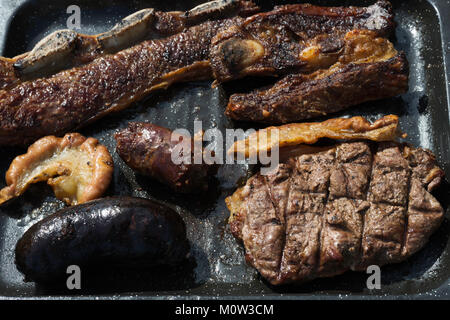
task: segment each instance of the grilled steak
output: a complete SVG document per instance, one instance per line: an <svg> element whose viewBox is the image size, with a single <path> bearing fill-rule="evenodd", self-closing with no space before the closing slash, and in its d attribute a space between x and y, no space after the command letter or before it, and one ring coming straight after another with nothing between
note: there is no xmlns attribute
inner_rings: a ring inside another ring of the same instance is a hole
<svg viewBox="0 0 450 320"><path fill-rule="evenodd" d="M165 88L175 82L207 79L211 78L209 59L209 43L219 29L233 25L242 19L238 16L230 19L208 21L190 28L185 31L164 39L145 41L135 46L111 55L103 56L86 65L58 73L50 78L43 78L22 83L9 90L0 91L0 145L14 145L25 144L42 136L60 134L82 126L107 114L127 107L133 102L143 97L153 90ZM250 10L248 5L244 7L243 14L247 14Z"/></svg>
<svg viewBox="0 0 450 320"><path fill-rule="evenodd" d="M194 141L190 138L180 136L179 139L172 139L172 132L168 129L149 123L138 123L134 122L129 124L127 128L118 132L115 136L117 143L117 151L121 158L133 169L144 175L152 177L165 184L177 192L186 193L198 193L207 190L210 176L214 174L215 166L204 164L194 164ZM177 148L179 152L185 152L189 149L189 154L175 154L180 156L180 160L186 156L189 160L189 163L175 163L172 159L173 153L177 152Z"/></svg>
<svg viewBox="0 0 450 320"><path fill-rule="evenodd" d="M392 142L373 143L351 142L316 150L296 157L291 157L265 176L257 174L249 179L247 184L226 200L231 213L230 226L233 234L243 241L246 251L246 260L251 264L272 284L299 283L321 277L329 277L343 273L348 270L363 271L370 265L375 264L380 266L405 260L424 246L430 236L439 226L443 219L443 209L439 203L430 193L443 179L444 173L436 164L435 157L426 150Z"/></svg>

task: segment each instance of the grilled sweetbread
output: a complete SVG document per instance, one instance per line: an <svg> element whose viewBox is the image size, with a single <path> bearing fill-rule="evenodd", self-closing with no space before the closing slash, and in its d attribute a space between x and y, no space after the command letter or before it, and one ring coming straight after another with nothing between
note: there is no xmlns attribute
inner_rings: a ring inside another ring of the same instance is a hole
<svg viewBox="0 0 450 320"><path fill-rule="evenodd" d="M225 200L231 213L229 222L233 235L242 240L246 251L246 260L252 265L272 284L298 283L321 277L329 277L343 273L348 270L361 271L373 264L380 266L405 260L424 246L430 236L441 224L444 214L442 205L429 193L441 183L444 173L437 165L433 154L426 150L392 142L349 142L326 148L309 148L309 153L290 158L265 176L258 173L249 179L246 185Z"/></svg>

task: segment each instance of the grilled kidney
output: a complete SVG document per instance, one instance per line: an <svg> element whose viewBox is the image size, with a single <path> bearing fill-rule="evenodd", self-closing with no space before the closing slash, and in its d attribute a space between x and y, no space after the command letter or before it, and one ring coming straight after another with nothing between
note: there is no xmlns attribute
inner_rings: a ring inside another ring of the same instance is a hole
<svg viewBox="0 0 450 320"><path fill-rule="evenodd" d="M217 168L215 165L209 165L205 163L199 164L194 164L194 142L191 138L180 136L181 140L177 141L172 141L172 131L168 129L149 123L138 123L134 122L129 124L128 128L120 131L115 135L117 142L117 152L126 163L133 169L144 175L154 178L173 189L174 191L182 193L192 193L204 191L208 189L208 183L210 176L214 174ZM184 163L177 164L172 161L172 153L177 152L177 149L183 149L182 143L188 143L191 151L186 156L189 158L190 164Z"/></svg>
<svg viewBox="0 0 450 320"><path fill-rule="evenodd" d="M135 266L145 266L161 264L176 264L187 257L189 249L184 222L176 212L166 207L147 199L127 197L116 197L96 200L62 210L44 219L30 228L17 243L15 254L17 268L25 275L25 280L43 283L55 282L66 274L67 267L71 265L78 265L82 270L89 269L105 268L115 264Z"/></svg>

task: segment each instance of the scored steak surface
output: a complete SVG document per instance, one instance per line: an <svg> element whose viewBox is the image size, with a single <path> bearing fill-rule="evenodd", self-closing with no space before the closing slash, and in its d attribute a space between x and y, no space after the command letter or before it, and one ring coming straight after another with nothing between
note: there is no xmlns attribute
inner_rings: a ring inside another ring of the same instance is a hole
<svg viewBox="0 0 450 320"><path fill-rule="evenodd" d="M252 265L270 282L275 285L293 282L303 282L319 277L328 277L340 274L348 270L363 271L370 265L383 265L402 261L421 249L431 235L442 222L444 213L441 205L429 192L441 183L444 173L436 164L435 157L428 150L412 148L406 144L353 142L344 143L318 151L291 158L265 176L258 173L249 179L247 184L226 200L231 213L230 224L232 233L244 243L247 261Z"/></svg>

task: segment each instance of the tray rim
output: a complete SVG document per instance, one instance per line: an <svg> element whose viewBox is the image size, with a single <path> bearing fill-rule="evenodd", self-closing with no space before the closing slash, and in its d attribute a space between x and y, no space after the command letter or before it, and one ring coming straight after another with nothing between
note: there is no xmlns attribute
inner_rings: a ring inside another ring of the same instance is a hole
<svg viewBox="0 0 450 320"><path fill-rule="evenodd" d="M260 295L253 294L247 295L174 295L167 294L161 295L147 295L143 293L132 294L128 293L91 295L45 295L23 296L8 296L0 293L0 300L107 300L176 300L180 301L199 300L227 300L236 301L248 299L256 299L264 301L277 300L376 300L434 300L438 299L445 300L450 300L450 278L439 287L424 293L396 295L364 294L313 294L309 293L289 294L279 294L275 293ZM442 17L450 17L450 1L434 0L424 0L432 6L436 13L439 23L441 38L444 74L446 86L448 118L450 124L450 19L445 19ZM0 5L0 16L7 15L7 17L0 26L0 53L4 52L6 35L10 23L14 18L16 12L22 5L31 0L13 0L5 5ZM307 2L314 3L314 0L304 1Z"/></svg>

